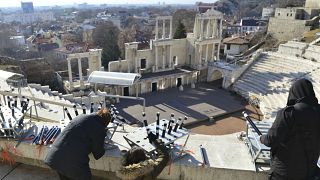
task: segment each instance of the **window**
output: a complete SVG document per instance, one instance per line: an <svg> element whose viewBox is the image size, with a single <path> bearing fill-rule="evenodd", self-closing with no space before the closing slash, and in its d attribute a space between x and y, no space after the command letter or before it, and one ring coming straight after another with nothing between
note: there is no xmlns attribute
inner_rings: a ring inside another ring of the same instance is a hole
<svg viewBox="0 0 320 180"><path fill-rule="evenodd" d="M280 13L278 13L278 16L280 16Z"/></svg>
<svg viewBox="0 0 320 180"><path fill-rule="evenodd" d="M227 50L230 50L231 46L230 44L227 44Z"/></svg>
<svg viewBox="0 0 320 180"><path fill-rule="evenodd" d="M140 67L141 69L145 69L146 67L146 59L141 59L140 62Z"/></svg>

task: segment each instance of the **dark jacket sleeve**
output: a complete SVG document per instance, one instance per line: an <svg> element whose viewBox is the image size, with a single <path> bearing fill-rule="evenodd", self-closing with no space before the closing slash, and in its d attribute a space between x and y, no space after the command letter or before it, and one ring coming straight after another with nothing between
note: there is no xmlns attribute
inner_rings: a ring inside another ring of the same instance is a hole
<svg viewBox="0 0 320 180"><path fill-rule="evenodd" d="M155 179L162 171L166 166L167 165L170 158L169 157L169 151L162 142L160 143L156 142L158 143L155 143L156 147L158 150L159 155L157 159L156 160L157 163L156 164L154 167L154 169L151 173L152 178Z"/></svg>
<svg viewBox="0 0 320 180"><path fill-rule="evenodd" d="M92 153L95 159L97 160L101 158L105 153L104 143L106 134L104 128L102 127L98 129L96 130L98 131L92 131L92 137L91 135L92 145Z"/></svg>
<svg viewBox="0 0 320 180"><path fill-rule="evenodd" d="M261 143L262 143L267 146L272 148L276 148L280 146L282 142L284 142L288 137L292 124L293 121L290 121L290 117L292 117L293 109L294 111L293 107L288 107L279 111L275 120L272 126L269 130L267 134L261 136L260 139Z"/></svg>

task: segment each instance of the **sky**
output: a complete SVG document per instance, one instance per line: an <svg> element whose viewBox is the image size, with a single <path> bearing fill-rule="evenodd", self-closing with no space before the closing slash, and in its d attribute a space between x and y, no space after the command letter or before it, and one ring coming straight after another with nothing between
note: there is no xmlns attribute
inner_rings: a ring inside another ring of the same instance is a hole
<svg viewBox="0 0 320 180"><path fill-rule="evenodd" d="M159 2L164 2L167 4L196 4L194 3L200 0L119 0L69 0L22 0L24 2L33 2L34 6L42 6L63 5L70 5L76 3L80 4L85 2L89 4L155 4ZM20 7L21 1L21 0L0 0L0 7ZM210 0L206 2L213 2L217 0L215 0ZM207 1L203 1L201 2L205 2Z"/></svg>

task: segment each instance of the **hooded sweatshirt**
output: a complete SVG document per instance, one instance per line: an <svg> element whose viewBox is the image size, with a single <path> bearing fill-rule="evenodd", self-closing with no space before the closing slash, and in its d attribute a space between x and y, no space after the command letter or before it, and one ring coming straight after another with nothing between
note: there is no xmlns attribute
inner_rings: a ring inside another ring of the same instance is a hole
<svg viewBox="0 0 320 180"><path fill-rule="evenodd" d="M260 139L262 143L271 148L271 176L273 173L286 179L294 180L297 179L309 179L314 176L317 169L317 163L320 153L320 110L317 99L314 92L312 84L309 80L301 79L294 83L290 89L287 103L287 107L284 108L277 113L277 116L272 126L266 135L262 135Z"/></svg>

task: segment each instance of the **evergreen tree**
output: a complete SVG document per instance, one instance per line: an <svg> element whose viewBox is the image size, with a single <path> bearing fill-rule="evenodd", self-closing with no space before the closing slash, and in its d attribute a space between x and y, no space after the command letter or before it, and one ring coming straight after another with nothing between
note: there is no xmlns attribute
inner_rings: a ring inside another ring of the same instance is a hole
<svg viewBox="0 0 320 180"><path fill-rule="evenodd" d="M176 39L181 39L186 38L186 29L184 24L180 21L179 21L176 31L173 38Z"/></svg>

